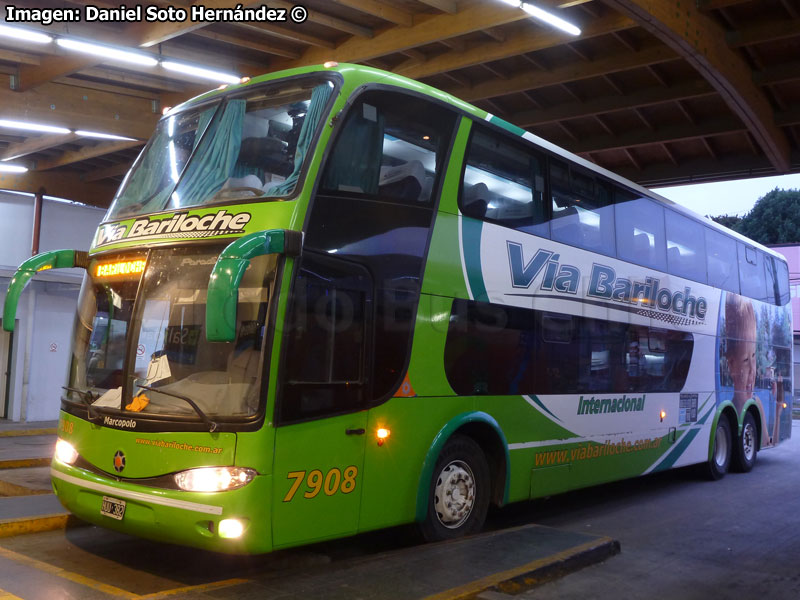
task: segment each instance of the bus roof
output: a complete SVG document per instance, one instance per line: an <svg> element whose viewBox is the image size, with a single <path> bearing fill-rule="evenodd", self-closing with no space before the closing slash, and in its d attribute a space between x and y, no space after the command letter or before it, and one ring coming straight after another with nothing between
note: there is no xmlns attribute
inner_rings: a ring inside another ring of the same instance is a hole
<svg viewBox="0 0 800 600"><path fill-rule="evenodd" d="M356 87L363 84L376 83L395 86L415 91L442 101L479 120L483 120L523 139L532 144L570 161L644 195L688 217L703 223L709 227L755 247L785 262L785 257L771 248L758 243L648 189L525 130L507 121L439 89L403 76L371 67L348 63L331 62L323 65L314 65L270 73L247 80L239 84L221 87L198 96L183 103L172 110L177 110L185 106L210 99L215 96L239 91L253 85L288 77L319 72L335 72L340 74L346 82Z"/></svg>

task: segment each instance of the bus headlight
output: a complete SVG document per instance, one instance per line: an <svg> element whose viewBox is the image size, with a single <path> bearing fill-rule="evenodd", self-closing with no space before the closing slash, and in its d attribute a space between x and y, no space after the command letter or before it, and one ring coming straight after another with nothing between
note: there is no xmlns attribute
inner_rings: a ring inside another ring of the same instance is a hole
<svg viewBox="0 0 800 600"><path fill-rule="evenodd" d="M78 458L78 453L72 444L62 439L58 439L55 448L55 457L58 461L71 466Z"/></svg>
<svg viewBox="0 0 800 600"><path fill-rule="evenodd" d="M207 467L187 470L174 474L175 482L181 490L195 492L216 492L237 489L249 483L257 473L254 469L239 467Z"/></svg>

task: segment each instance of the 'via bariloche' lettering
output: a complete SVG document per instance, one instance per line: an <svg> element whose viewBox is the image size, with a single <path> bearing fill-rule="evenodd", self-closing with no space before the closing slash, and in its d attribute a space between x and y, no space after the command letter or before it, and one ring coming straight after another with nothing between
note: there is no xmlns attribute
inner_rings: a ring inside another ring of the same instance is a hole
<svg viewBox="0 0 800 600"><path fill-rule="evenodd" d="M649 276L640 281L619 277L612 267L595 263L590 274L587 296L671 313L690 318L704 320L707 310L707 299L692 295L690 286L685 286L683 290L673 292L669 289L660 287L660 280ZM507 245L512 287L519 289L529 289L538 278L540 290L577 294L581 278L580 270L576 266L561 264L559 254L540 248L526 264L524 258L522 245L508 240Z"/></svg>
<svg viewBox="0 0 800 600"><path fill-rule="evenodd" d="M196 233L196 237L207 237L237 233L241 233L251 218L251 214L246 212L236 214L228 213L225 209L217 212L200 216L186 213L176 213L170 217L162 218L145 217L137 219L128 227L123 224L113 224L102 226L98 233L97 246L130 239L138 239L154 237L162 238L179 237L187 237L187 234Z"/></svg>

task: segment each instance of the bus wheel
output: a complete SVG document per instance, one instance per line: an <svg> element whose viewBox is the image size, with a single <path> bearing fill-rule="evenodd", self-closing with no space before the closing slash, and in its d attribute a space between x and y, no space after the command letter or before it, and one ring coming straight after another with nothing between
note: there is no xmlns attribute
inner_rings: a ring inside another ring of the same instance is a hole
<svg viewBox="0 0 800 600"><path fill-rule="evenodd" d="M752 470L756 461L758 449L758 435L755 420L751 412L747 412L744 417L742 430L742 434L738 439L734 456L734 469L740 472L748 472Z"/></svg>
<svg viewBox="0 0 800 600"><path fill-rule="evenodd" d="M479 445L468 436L454 435L447 443L441 453L434 468L430 488L426 518L420 525L421 533L428 542L456 538L479 531L482 527L487 513L490 495L488 463Z"/></svg>
<svg viewBox="0 0 800 600"><path fill-rule="evenodd" d="M720 415L715 433L713 450L707 466L707 474L711 480L718 480L725 476L728 471L732 454L732 438L729 420L724 415Z"/></svg>

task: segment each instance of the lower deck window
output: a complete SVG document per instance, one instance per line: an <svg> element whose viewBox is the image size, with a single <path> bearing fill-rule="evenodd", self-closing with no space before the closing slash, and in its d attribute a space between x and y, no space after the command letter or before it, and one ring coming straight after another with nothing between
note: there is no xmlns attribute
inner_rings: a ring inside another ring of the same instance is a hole
<svg viewBox="0 0 800 600"><path fill-rule="evenodd" d="M456 299L453 304L444 354L446 375L452 388L460 395L491 395L650 392L676 392L681 390L687 377L693 349L693 339L690 333L493 304Z"/></svg>

